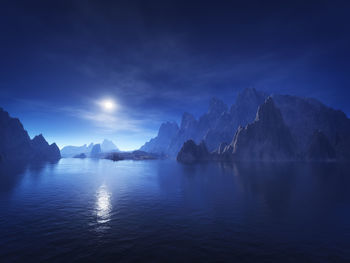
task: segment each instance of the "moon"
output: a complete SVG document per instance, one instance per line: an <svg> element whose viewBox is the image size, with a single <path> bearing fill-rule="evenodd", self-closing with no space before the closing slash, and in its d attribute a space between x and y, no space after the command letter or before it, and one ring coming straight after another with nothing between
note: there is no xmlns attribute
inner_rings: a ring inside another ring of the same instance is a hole
<svg viewBox="0 0 350 263"><path fill-rule="evenodd" d="M116 102L115 104L114 100L110 99L105 99L101 100L99 104L101 108L105 111L109 112L113 112L117 107Z"/></svg>

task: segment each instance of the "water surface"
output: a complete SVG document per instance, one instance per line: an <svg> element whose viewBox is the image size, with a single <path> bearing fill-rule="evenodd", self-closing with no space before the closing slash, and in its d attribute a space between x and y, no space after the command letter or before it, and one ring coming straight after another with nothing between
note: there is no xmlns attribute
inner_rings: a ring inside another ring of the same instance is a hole
<svg viewBox="0 0 350 263"><path fill-rule="evenodd" d="M83 159L62 159L57 163L8 167L1 169L0 180L0 262L38 262L42 261L61 262L113 261L118 262L326 262L350 262L350 172L347 164L303 164L299 163L279 164L223 164L215 163L191 165L182 165L170 160L144 161L118 161Z"/></svg>

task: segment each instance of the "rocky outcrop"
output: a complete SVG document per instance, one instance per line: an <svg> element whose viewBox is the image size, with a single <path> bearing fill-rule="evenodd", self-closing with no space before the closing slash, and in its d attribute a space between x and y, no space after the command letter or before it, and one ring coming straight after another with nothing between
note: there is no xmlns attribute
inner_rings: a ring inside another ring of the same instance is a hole
<svg viewBox="0 0 350 263"><path fill-rule="evenodd" d="M45 139L42 134L41 134L34 137L31 142L34 151L37 159L41 160L44 159L55 160L61 158L60 151L58 147L55 143L49 145Z"/></svg>
<svg viewBox="0 0 350 263"><path fill-rule="evenodd" d="M185 112L182 117L182 119L180 127L174 138L172 139L168 148L168 155L172 157L176 156L183 144L185 142L190 139L197 140L198 136L197 137L198 127L198 122L192 114Z"/></svg>
<svg viewBox="0 0 350 263"><path fill-rule="evenodd" d="M0 108L0 158L2 162L13 161L36 161L57 160L61 157L59 149L55 143L49 145L45 139L41 134L35 137L31 140L27 132L23 127L21 123L18 119L10 117L8 113Z"/></svg>
<svg viewBox="0 0 350 263"><path fill-rule="evenodd" d="M229 153L232 148L232 159L238 161L287 161L296 159L296 153L294 140L288 128L284 122L280 110L275 105L272 98L270 96L259 108L254 122L248 125L244 128L240 127L237 132L231 145L232 147L226 147L225 153Z"/></svg>
<svg viewBox="0 0 350 263"><path fill-rule="evenodd" d="M284 95L273 95L276 106L280 109L285 122L291 131L292 135L295 140L299 154L305 158L307 158L310 142L314 139L315 132L319 131L325 136L335 151L338 160L350 160L350 121L342 111L331 109L315 99Z"/></svg>
<svg viewBox="0 0 350 263"><path fill-rule="evenodd" d="M326 136L321 132L320 131L316 131L313 135L308 149L306 155L306 159L312 161L332 161L336 159L336 152Z"/></svg>
<svg viewBox="0 0 350 263"><path fill-rule="evenodd" d="M184 143L177 156L177 161L184 163L191 163L203 161L207 161L211 159L211 155L210 155L204 142L202 141L198 146L193 140L189 140Z"/></svg>
<svg viewBox="0 0 350 263"><path fill-rule="evenodd" d="M249 123L253 122L255 118L258 107L264 102L268 95L264 93L253 88L247 88L238 93L235 103L233 104L228 112L225 112L219 116L215 127L211 128L205 135L204 140L209 150L212 151L216 149L223 142L231 142L236 131L239 126L245 126Z"/></svg>

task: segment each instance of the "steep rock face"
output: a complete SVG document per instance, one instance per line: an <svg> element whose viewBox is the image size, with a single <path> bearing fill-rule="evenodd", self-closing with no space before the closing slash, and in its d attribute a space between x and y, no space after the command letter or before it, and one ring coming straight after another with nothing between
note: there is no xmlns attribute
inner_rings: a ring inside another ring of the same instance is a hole
<svg viewBox="0 0 350 263"><path fill-rule="evenodd" d="M168 151L169 156L176 156L178 152L181 148L184 142L188 140L194 138L192 139L196 140L198 136L197 135L198 122L195 118L194 116L189 113L185 112L182 117L182 119L179 131L177 132L175 136L171 141L169 146Z"/></svg>
<svg viewBox="0 0 350 263"><path fill-rule="evenodd" d="M296 157L294 141L288 128L284 122L280 111L275 106L271 96L259 108L254 122L248 125L244 128L239 128L231 145L233 147L226 147L226 155L232 148L232 160L251 161L275 161L294 160Z"/></svg>
<svg viewBox="0 0 350 263"><path fill-rule="evenodd" d="M95 144L92 149L90 155L92 157L97 157L101 154L102 150L101 152L101 148L100 144Z"/></svg>
<svg viewBox="0 0 350 263"><path fill-rule="evenodd" d="M245 126L249 123L253 122L256 116L257 109L265 100L268 96L264 92L260 92L253 88L247 88L238 93L235 103L231 107L229 111L224 113L219 116L215 127L211 128L206 134L204 138L206 144L209 150L212 151L216 149L222 142L231 142L236 131L239 126Z"/></svg>
<svg viewBox="0 0 350 263"><path fill-rule="evenodd" d="M24 129L22 125L18 119L10 117L8 113L0 108L0 154L2 162L9 160L24 160L29 158L29 156L32 156L32 148L30 142L30 138L28 134Z"/></svg>
<svg viewBox="0 0 350 263"><path fill-rule="evenodd" d="M218 148L222 142L231 142L235 136L239 126L244 127L255 120L257 109L267 99L267 94L253 89L245 89L237 95L236 101L229 110L225 104L217 99L212 100L209 107L208 112L201 116L198 121L189 112L183 115L182 121L179 129L170 141L169 146L167 141L161 144L162 146L153 147L154 149L162 149L162 152L170 156L175 156L186 141L191 139L198 144L203 139L209 151L218 153ZM310 142L313 138L315 131L321 131L327 138L330 144L335 150L337 160L350 160L350 121L343 112L329 108L314 99L297 97L286 95L271 95L276 106L280 111L283 120L285 124L289 129L295 143L294 147L299 159L307 159ZM225 147L230 150L225 151L226 158L232 158L229 152L233 152L233 144ZM157 146L157 137L151 141ZM244 133L241 128L239 131Z"/></svg>
<svg viewBox="0 0 350 263"><path fill-rule="evenodd" d="M178 125L174 122L166 122L161 125L159 129L157 137L154 138L144 144L140 149L142 151L153 153L155 153L164 154L164 155L168 154L168 149L170 145L171 141L175 136L179 130L179 129Z"/></svg>
<svg viewBox="0 0 350 263"><path fill-rule="evenodd" d="M49 145L45 139L42 134L36 136L31 140L31 144L33 149L35 153L36 158L40 160L44 159L55 160L61 158L60 151L58 147L55 143Z"/></svg>
<svg viewBox="0 0 350 263"><path fill-rule="evenodd" d="M8 113L0 108L0 158L2 162L11 161L32 161L36 160L40 161L49 160L55 160L60 158L60 152L56 144L49 145L41 134L37 136L32 140L30 138L28 134L24 129L22 124L18 119L10 117Z"/></svg>
<svg viewBox="0 0 350 263"><path fill-rule="evenodd" d="M248 124L254 121L259 106L263 104L268 96L265 92L258 91L254 88L245 88L242 92L238 93L236 101L232 106L230 110L236 129L240 126L244 127Z"/></svg>
<svg viewBox="0 0 350 263"><path fill-rule="evenodd" d="M229 109L226 104L217 98L213 98L210 102L207 113L201 116L198 121L194 117L194 116L188 113L183 113L181 124L179 129L172 137L169 144L167 140L160 140L159 135L140 148L142 150L150 152L166 154L170 156L176 156L182 146L186 141L191 139L197 143L199 143L203 139L209 151L214 151L223 142L231 142L235 133L235 132L239 125L246 125L254 120L258 106L262 104L267 96L265 93L252 89L246 89L238 94L235 104Z"/></svg>
<svg viewBox="0 0 350 263"><path fill-rule="evenodd" d="M222 101L216 98L212 98L209 105L208 112L200 117L198 123L196 138L194 139L201 140L207 135L207 133L211 130L215 130L217 126L220 121L221 117L224 113L227 113L228 109L227 105Z"/></svg>
<svg viewBox="0 0 350 263"><path fill-rule="evenodd" d="M177 156L177 161L184 163L192 163L202 161L206 161L210 159L210 155L203 141L198 145L192 140L189 140L184 143Z"/></svg>
<svg viewBox="0 0 350 263"><path fill-rule="evenodd" d="M331 109L315 99L295 97L296 96L282 95L272 95L277 106L281 111L283 117L286 124L290 129L292 134L295 139L298 148L301 155L305 156L307 153L310 141L312 140L315 132L318 131L322 132L327 138L334 149L335 149L338 160L350 160L350 121L342 111Z"/></svg>
<svg viewBox="0 0 350 263"><path fill-rule="evenodd" d="M335 160L336 158L336 152L326 136L321 132L317 131L313 134L312 139L307 152L306 157L307 160L316 161L326 161Z"/></svg>

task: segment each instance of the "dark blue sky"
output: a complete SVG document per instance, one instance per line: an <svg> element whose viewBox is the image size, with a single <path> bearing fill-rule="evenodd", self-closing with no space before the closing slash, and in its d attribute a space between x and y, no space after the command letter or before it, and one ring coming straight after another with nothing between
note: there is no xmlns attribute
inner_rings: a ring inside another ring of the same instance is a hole
<svg viewBox="0 0 350 263"><path fill-rule="evenodd" d="M165 1L1 1L0 18L0 65L1 69L0 86L0 105L14 116L19 117L31 136L41 132L51 142L56 141L59 146L97 142L105 138L113 139L122 150L136 148L155 135L161 122L168 120L179 121L184 110L198 115L206 110L210 97L215 96L222 99L228 104L232 104L238 91L246 87L253 87L269 92L314 97L331 106L350 114L349 96L350 56L350 1ZM113 112L104 112L97 103L106 98L113 99L119 107Z"/></svg>

